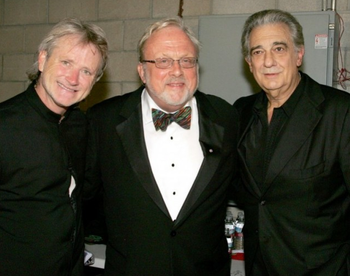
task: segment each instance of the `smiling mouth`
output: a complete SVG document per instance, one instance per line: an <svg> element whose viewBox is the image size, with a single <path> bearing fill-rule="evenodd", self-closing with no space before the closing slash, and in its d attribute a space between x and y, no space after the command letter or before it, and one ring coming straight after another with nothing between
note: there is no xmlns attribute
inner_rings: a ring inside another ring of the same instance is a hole
<svg viewBox="0 0 350 276"><path fill-rule="evenodd" d="M275 75L281 73L277 71L275 72L263 72L264 75Z"/></svg>
<svg viewBox="0 0 350 276"><path fill-rule="evenodd" d="M184 85L184 83L168 83L169 86L176 87L180 87Z"/></svg>
<svg viewBox="0 0 350 276"><path fill-rule="evenodd" d="M65 86L61 83L58 82L58 85L65 90L69 91L70 92L76 92L79 90L71 89Z"/></svg>

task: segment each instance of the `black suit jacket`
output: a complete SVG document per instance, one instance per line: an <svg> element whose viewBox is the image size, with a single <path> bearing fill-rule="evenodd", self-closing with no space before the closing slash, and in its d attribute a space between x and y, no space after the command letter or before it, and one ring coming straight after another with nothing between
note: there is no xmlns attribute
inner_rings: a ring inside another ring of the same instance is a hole
<svg viewBox="0 0 350 276"><path fill-rule="evenodd" d="M160 276L169 275L180 276L229 275L230 260L227 251L227 245L224 233L224 223L229 185L236 168L235 161L235 125L237 121L234 117L232 108L227 102L214 96L209 96L197 91L195 95L198 104L200 131L200 142L204 155L204 160L199 173L176 221L172 221L152 173L147 154L142 125L141 100L142 87L135 92L113 98L95 106L88 113L90 125L86 191L87 195L98 186L103 186L106 219L109 239L107 247L106 266L106 275L145 275Z"/></svg>
<svg viewBox="0 0 350 276"><path fill-rule="evenodd" d="M320 85L303 73L300 84L303 93L293 113L289 118L273 154L267 172L263 191L259 188L245 162L245 151L242 142L250 128L254 116L252 107L259 94L239 99L234 105L240 115L240 138L238 146L242 183L240 195L235 199L244 203L246 223L244 228L245 244L245 259L247 275L251 275L251 268L258 244L270 275L311 275L315 276L350 275L350 135L350 95L330 87Z"/></svg>

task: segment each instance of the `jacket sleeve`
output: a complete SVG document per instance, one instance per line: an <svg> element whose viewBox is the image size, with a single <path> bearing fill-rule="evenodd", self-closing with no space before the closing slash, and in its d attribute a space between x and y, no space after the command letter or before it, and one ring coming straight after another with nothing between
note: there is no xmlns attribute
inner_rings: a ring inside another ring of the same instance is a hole
<svg viewBox="0 0 350 276"><path fill-rule="evenodd" d="M350 104L348 104L347 112L346 113L344 117L344 122L343 120L341 139L340 137L339 155L341 170L342 170L345 184L350 195Z"/></svg>
<svg viewBox="0 0 350 276"><path fill-rule="evenodd" d="M88 137L86 157L85 178L83 194L84 201L90 200L96 196L99 192L102 186L102 184L99 166L98 155L98 147L99 143L98 138L98 133L96 120L95 114L90 110L87 111L88 125Z"/></svg>

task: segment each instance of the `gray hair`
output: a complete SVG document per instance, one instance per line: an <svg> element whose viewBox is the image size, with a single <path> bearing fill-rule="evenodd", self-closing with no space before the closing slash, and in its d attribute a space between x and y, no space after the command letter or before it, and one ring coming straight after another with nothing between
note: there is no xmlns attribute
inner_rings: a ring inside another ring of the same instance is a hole
<svg viewBox="0 0 350 276"><path fill-rule="evenodd" d="M101 28L96 25L92 24L84 23L78 19L74 18L69 18L63 20L56 24L41 42L38 48L38 54L42 51L46 51L48 59L57 45L60 38L69 35L76 35L80 36L80 42L84 44L92 44L96 46L102 57L101 65L97 73L96 77L96 81L101 78L105 69L107 65L108 57L108 44L105 32ZM37 60L27 72L28 79L35 82L40 76L40 72L38 68L38 62Z"/></svg>
<svg viewBox="0 0 350 276"><path fill-rule="evenodd" d="M153 33L162 29L172 26L178 27L180 29L185 32L185 33L189 38L192 42L195 48L197 56L198 58L199 54L201 45L199 41L188 27L184 25L184 21L179 18L168 18L156 22L151 25L148 27L138 43L138 47L139 61L142 61L144 58L144 51L145 45L147 41Z"/></svg>
<svg viewBox="0 0 350 276"><path fill-rule="evenodd" d="M304 46L304 39L303 34L302 27L295 17L289 13L281 10L275 9L266 10L260 11L251 15L246 21L243 30L241 38L241 47L242 53L245 58L250 59L250 40L249 42L250 35L254 28L265 25L270 24L276 24L283 23L289 28L295 49L298 50Z"/></svg>

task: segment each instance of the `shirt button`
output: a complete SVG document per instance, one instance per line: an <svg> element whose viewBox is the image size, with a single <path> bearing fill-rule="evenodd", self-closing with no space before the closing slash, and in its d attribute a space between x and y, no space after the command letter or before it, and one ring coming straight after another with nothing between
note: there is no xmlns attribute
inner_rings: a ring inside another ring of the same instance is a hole
<svg viewBox="0 0 350 276"><path fill-rule="evenodd" d="M260 205L263 206L266 204L266 200L265 202L264 200L260 202Z"/></svg>
<svg viewBox="0 0 350 276"><path fill-rule="evenodd" d="M177 231L171 231L170 235L171 237L175 237L177 233L175 232Z"/></svg>

